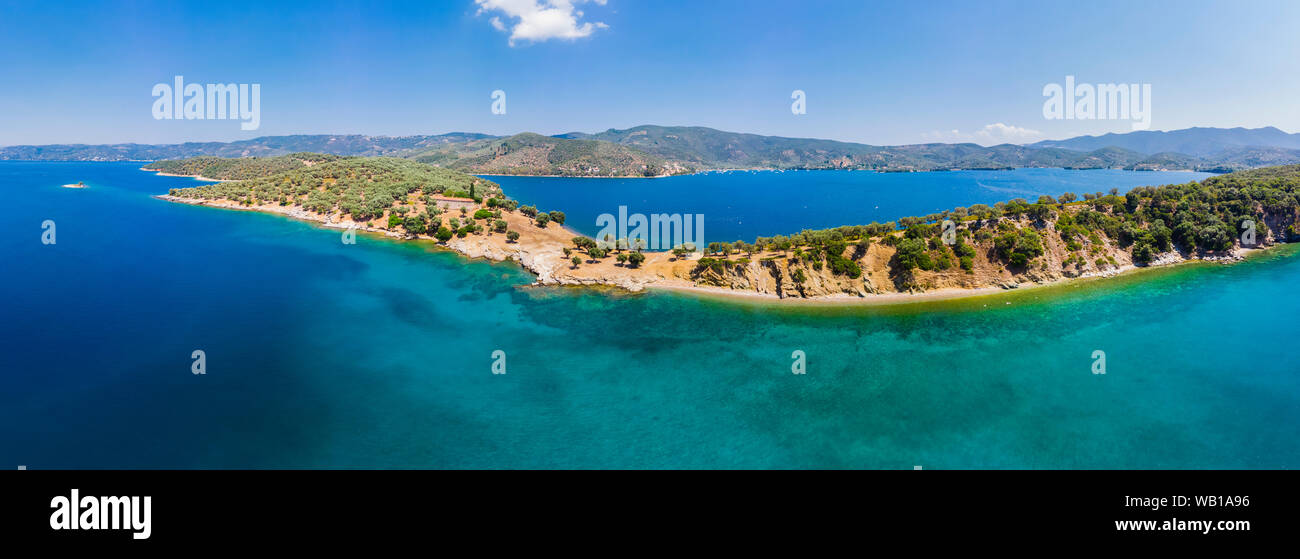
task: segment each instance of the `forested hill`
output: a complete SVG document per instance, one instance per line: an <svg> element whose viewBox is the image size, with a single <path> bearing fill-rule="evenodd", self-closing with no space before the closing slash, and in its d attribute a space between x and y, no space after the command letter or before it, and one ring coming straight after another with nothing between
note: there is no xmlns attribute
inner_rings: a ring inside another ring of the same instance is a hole
<svg viewBox="0 0 1300 559"><path fill-rule="evenodd" d="M1045 142L1028 146L1005 144L986 147L971 143L949 144L945 143L881 146L826 140L769 136L728 132L702 127L672 127L645 125L623 130L613 129L593 134L573 133L558 135L563 138L597 140L631 146L668 160L706 169L746 168L825 169L862 169L892 171L922 171L956 169L995 169L1029 167L1058 167L1082 169L1115 168L1142 170L1170 169L1224 172L1273 165L1300 163L1300 149L1291 149L1289 140L1282 146L1225 144L1216 152L1204 147L1213 142L1213 136L1205 138L1198 148L1200 155L1136 150L1113 144L1075 144L1068 142Z"/></svg>
<svg viewBox="0 0 1300 559"><path fill-rule="evenodd" d="M1196 127L1170 131L1137 131L1121 134L1112 133L1098 136L1081 136L1064 140L1052 140L1035 143L1032 147L1052 147L1083 151L1090 151L1106 147L1114 146L1142 153L1179 153L1195 157L1207 157L1216 155L1225 150L1237 148L1269 147L1293 150L1300 149L1300 134L1289 134L1274 127L1249 129L1240 127L1234 128L1217 128Z"/></svg>
<svg viewBox="0 0 1300 559"><path fill-rule="evenodd" d="M450 143L438 146L407 151L404 156L423 162L481 174L590 176L596 177L619 176L643 176L650 177L685 173L699 168L686 163L670 161L637 148L603 141L549 137L531 133L524 133L504 138L482 139L461 143Z"/></svg>
<svg viewBox="0 0 1300 559"><path fill-rule="evenodd" d="M803 296L944 288L1012 287L1029 282L1041 283L1082 276L1115 273L1129 266L1177 262L1190 259L1241 259L1243 248L1262 248L1278 242L1300 242L1300 164L1240 172L1208 178L1201 182L1137 188L1125 193L1067 193L1058 198L1044 196L1035 201L1017 199L992 205L977 204L925 216L903 217L894 222L846 226L759 238L752 242L711 242L691 273L697 284L772 291L782 296ZM952 229L952 236L945 240L945 227Z"/></svg>
<svg viewBox="0 0 1300 559"><path fill-rule="evenodd" d="M211 156L201 156L187 159L158 161L145 165L143 169L178 175L199 177L222 180L240 180L258 178L340 159L340 156L314 153L296 153L282 156L264 157L225 158Z"/></svg>
<svg viewBox="0 0 1300 559"><path fill-rule="evenodd" d="M20 146L0 148L0 160L87 160L98 161L175 159L202 156L231 157L266 157L308 152L347 156L387 156L407 158L439 166L483 174L590 176L659 176L714 169L848 169L886 171L925 171L959 169L1002 169L1026 167L1056 167L1080 169L1118 168L1138 170L1196 170L1218 172L1300 163L1300 149L1294 148L1293 136L1272 128L1239 132L1200 128L1196 134L1160 133L1167 136L1112 135L1026 145L1004 144L986 147L972 143L881 146L817 139L781 137L729 132L701 127L672 127L644 125L624 130L613 129L593 134L575 132L553 136L525 133L504 137L467 133L396 137L348 135L276 136L227 143L215 142L150 146L141 144ZM1257 141L1274 144L1244 144Z"/></svg>
<svg viewBox="0 0 1300 559"><path fill-rule="evenodd" d="M435 207L434 196L481 199L499 194L501 187L492 181L406 159L383 157L354 157L340 158L315 154L295 154L297 160L318 162L286 170L277 170L286 159L265 160L248 158L230 160L233 166L221 168L230 176L243 176L247 179L171 190L170 195L185 198L232 201L247 206L272 204L282 206L300 206L309 211L324 214L339 212L350 215L359 221L377 218L389 211L404 213L413 207ZM201 161L177 161L174 167L212 166L206 159Z"/></svg>
<svg viewBox="0 0 1300 559"><path fill-rule="evenodd" d="M462 143L492 137L484 134L460 133L394 137L355 135L306 135L270 136L232 142L196 142L156 145L130 143L103 145L63 144L34 146L30 145L0 147L0 160L23 160L134 161L150 161L208 156L223 157L262 157L282 155L298 152L310 152L352 156L374 156L393 155L407 150L424 149L448 143Z"/></svg>

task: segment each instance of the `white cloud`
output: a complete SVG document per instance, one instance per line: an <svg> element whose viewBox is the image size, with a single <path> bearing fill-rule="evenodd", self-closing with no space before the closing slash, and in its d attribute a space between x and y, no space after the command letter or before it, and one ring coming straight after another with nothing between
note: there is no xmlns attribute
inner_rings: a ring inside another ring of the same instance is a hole
<svg viewBox="0 0 1300 559"><path fill-rule="evenodd" d="M510 30L509 43L513 47L517 41L540 42L552 39L564 39L573 40L589 36L597 29L605 29L607 25L601 22L579 22L585 13L575 8L579 4L590 2L604 6L607 0L474 0L479 7L478 14L482 16L486 12L500 12L509 21L503 21L499 16L493 16L490 21L493 27L500 31Z"/></svg>
<svg viewBox="0 0 1300 559"><path fill-rule="evenodd" d="M947 132L937 131L920 134L924 140L938 142L973 142L985 145L1008 143L1030 143L1042 138L1042 133L1036 130L999 123L986 125L973 133L961 133L957 128Z"/></svg>
<svg viewBox="0 0 1300 559"><path fill-rule="evenodd" d="M982 129L975 133L976 137L990 140L1012 142L1021 141L1021 142L1042 137L1039 131L1021 127L1011 126L1002 123L988 124Z"/></svg>

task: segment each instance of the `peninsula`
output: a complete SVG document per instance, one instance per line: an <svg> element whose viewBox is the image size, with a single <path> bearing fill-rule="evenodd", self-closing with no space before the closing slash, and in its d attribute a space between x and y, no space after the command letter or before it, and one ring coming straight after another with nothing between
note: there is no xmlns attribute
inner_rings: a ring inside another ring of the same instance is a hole
<svg viewBox="0 0 1300 559"><path fill-rule="evenodd" d="M1213 177L1202 182L1138 188L1122 195L1117 190L959 207L931 215L758 238L751 242L711 242L703 247L680 246L665 252L640 251L637 239L591 239L566 228L563 211L520 205L489 180L408 159L381 157L337 157L307 152L269 158L202 158L155 162L144 169L229 181L172 190L161 199L183 203L276 213L341 229L353 228L405 239L426 239L470 257L516 261L536 275L541 285L612 285L630 290L668 288L805 300L888 300L917 296L958 296L1084 277L1116 274L1135 267L1193 260L1237 259L1244 250L1300 239L1296 224L1300 214L1300 165L1257 169Z"/></svg>

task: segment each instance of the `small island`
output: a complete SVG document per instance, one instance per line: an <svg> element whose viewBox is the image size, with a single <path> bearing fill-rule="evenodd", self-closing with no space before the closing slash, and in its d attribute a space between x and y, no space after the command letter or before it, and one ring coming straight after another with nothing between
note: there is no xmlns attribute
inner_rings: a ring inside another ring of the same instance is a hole
<svg viewBox="0 0 1300 559"><path fill-rule="evenodd" d="M83 182L76 182L78 183L66 184L62 185L63 188L74 188L78 189L83 188L88 188Z"/></svg>
<svg viewBox="0 0 1300 559"><path fill-rule="evenodd" d="M617 286L635 291L651 287L790 300L885 301L962 296L1086 277L1113 275L1134 268L1193 260L1234 261L1250 250L1300 239L1296 224L1300 214L1300 166L1272 167L1212 177L1201 182L1138 188L1121 195L1117 190L983 204L889 222L847 226L732 242L710 242L704 247L682 246L664 252L639 251L637 239L592 239L565 228L565 213L518 204L490 180L406 159L295 154L269 158L201 158L153 163L145 169L199 174L226 182L174 189L160 198L175 202L282 214L336 228L375 232L397 238L430 240L469 257L516 261L536 275L540 284Z"/></svg>

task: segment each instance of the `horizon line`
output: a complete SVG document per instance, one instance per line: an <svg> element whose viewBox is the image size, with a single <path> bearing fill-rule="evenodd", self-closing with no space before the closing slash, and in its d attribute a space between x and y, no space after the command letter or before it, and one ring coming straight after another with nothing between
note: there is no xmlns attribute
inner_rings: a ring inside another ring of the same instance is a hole
<svg viewBox="0 0 1300 559"><path fill-rule="evenodd" d="M1284 134L1294 135L1274 125L1254 127L1240 126L1229 127L1197 126L1164 130L1139 130L1124 132L1110 132L1102 134L1084 134L1055 139L1044 139L1026 143L1004 142L986 145L974 141L958 142L922 142L902 144L876 144L826 138L786 136L724 130L701 125L671 125L641 124L625 128L608 128L594 132L573 131L548 134L526 130L506 135L501 135L464 131L452 131L437 133L396 135L390 134L343 133L298 133L256 136L252 138L235 140L191 140L167 143L147 143L135 141L125 141L110 143L88 143L78 142L0 145L0 149L16 147L71 146L108 146L129 145L152 146L178 146L188 144L203 144L208 143L227 144L256 141L261 139L303 136L356 136L372 138L402 138L478 134L493 138L505 138L528 133L554 138L570 134L584 134L591 135L611 131L622 131L645 127L676 128L702 128L730 134L743 134L763 137L802 140L827 141L873 147L893 147L927 145L975 145L987 148L1008 145L1026 147L1045 142L1064 141L1081 138L1099 138L1109 136L1125 136L1136 133L1165 133L1196 129L1219 130L1253 130L1274 129Z"/></svg>

